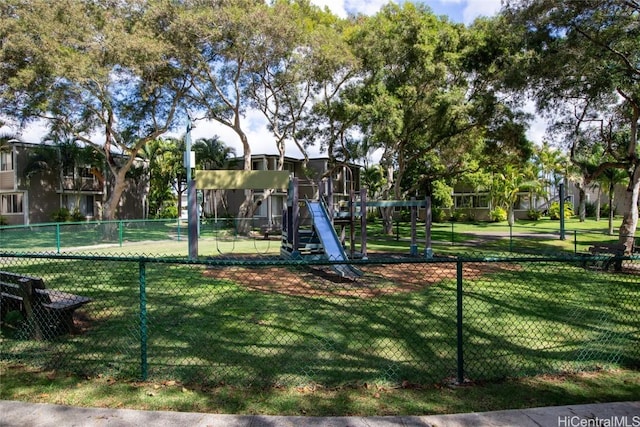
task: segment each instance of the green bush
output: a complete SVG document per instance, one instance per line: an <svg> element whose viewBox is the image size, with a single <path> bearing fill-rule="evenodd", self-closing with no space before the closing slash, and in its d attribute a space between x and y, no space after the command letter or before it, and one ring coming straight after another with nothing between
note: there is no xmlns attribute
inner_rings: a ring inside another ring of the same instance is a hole
<svg viewBox="0 0 640 427"><path fill-rule="evenodd" d="M159 211L157 214L157 218L162 219L173 219L178 218L178 214L177 207L176 205L169 205L167 206L163 206Z"/></svg>
<svg viewBox="0 0 640 427"><path fill-rule="evenodd" d="M409 208L403 208L399 213L398 217L399 221L409 223L411 220L411 212Z"/></svg>
<svg viewBox="0 0 640 427"><path fill-rule="evenodd" d="M379 214L377 209L373 209L375 210L367 210L366 217L366 219L367 223L374 224L379 218Z"/></svg>
<svg viewBox="0 0 640 427"><path fill-rule="evenodd" d="M79 222L86 221L86 217L81 213L79 209L76 208L71 214L70 220L74 222Z"/></svg>
<svg viewBox="0 0 640 427"><path fill-rule="evenodd" d="M587 202L585 206L585 213L586 217L592 217L590 218L596 217L596 207L597 207L595 202Z"/></svg>
<svg viewBox="0 0 640 427"><path fill-rule="evenodd" d="M52 213L51 217L54 222L67 222L71 220L71 213L68 209L63 207L57 210Z"/></svg>
<svg viewBox="0 0 640 427"><path fill-rule="evenodd" d="M452 215L451 220L455 222L462 222L466 220L467 220L467 214L466 212L462 210L457 209L455 210L454 210Z"/></svg>
<svg viewBox="0 0 640 427"><path fill-rule="evenodd" d="M443 223L449 220L449 214L444 209L437 207L433 207L432 210L432 221L438 223Z"/></svg>
<svg viewBox="0 0 640 427"><path fill-rule="evenodd" d="M601 206L601 211L600 209L601 217L603 217L608 218L610 213L610 206L608 203ZM615 214L615 207L614 209L614 216Z"/></svg>
<svg viewBox="0 0 640 427"><path fill-rule="evenodd" d="M8 225L8 220L4 217L0 215L0 226L7 225Z"/></svg>
<svg viewBox="0 0 640 427"><path fill-rule="evenodd" d="M549 215L550 219L555 220L560 220L560 206L559 202L553 202L549 208ZM565 203L564 210L564 218L567 219L571 218L574 215L572 207L567 203Z"/></svg>
<svg viewBox="0 0 640 427"><path fill-rule="evenodd" d="M541 219L543 215L541 211L533 209L529 209L527 213L527 218L531 220L537 221Z"/></svg>
<svg viewBox="0 0 640 427"><path fill-rule="evenodd" d="M500 207L496 207L491 211L489 215L492 222L502 222L507 220L507 212L504 208Z"/></svg>

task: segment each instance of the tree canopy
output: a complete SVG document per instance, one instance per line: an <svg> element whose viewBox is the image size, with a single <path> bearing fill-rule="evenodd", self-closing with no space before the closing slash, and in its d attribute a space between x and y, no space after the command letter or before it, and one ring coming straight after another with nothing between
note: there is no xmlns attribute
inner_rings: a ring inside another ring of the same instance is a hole
<svg viewBox="0 0 640 427"><path fill-rule="evenodd" d="M629 178L621 235L634 235L637 224L640 177L637 132L640 109L639 87L640 5L634 0L507 0L498 16L479 19L467 27L436 16L423 3L389 3L374 15L342 19L303 0L182 0L63 0L53 3L43 0L7 0L0 5L0 122L28 123L44 119L53 134L67 135L102 153L113 186L104 210L106 218L113 218L129 173L145 147L180 125L187 110L197 119L211 119L232 129L241 143L245 169L250 169L253 141L249 141L247 111L260 111L283 162L286 147L294 145L304 157L312 144L325 151L333 164L366 158L374 149L381 153L380 166L369 170L373 176L383 173L375 192L381 198L401 198L419 193L432 195L434 188L478 172L515 176L535 150L525 135L529 116L522 111L528 96L534 99L539 111L553 120L549 135L557 146L564 146L574 164L580 164L596 145L603 148L597 163L588 165L586 179L593 182L613 168L624 171ZM255 208L249 191L239 216L250 217ZM558 172L545 165L547 178Z"/></svg>

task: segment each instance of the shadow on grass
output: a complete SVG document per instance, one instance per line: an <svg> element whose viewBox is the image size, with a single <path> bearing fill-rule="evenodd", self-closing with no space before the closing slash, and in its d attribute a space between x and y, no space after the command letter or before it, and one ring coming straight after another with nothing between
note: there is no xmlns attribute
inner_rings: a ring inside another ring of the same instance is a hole
<svg viewBox="0 0 640 427"><path fill-rule="evenodd" d="M234 277L229 271L240 267L215 265L205 266L156 262L146 262L146 317L141 317L139 263L102 260L40 260L24 258L1 268L44 277L48 287L91 297L93 301L82 310L89 321L81 334L61 337L45 342L2 339L2 359L26 361L35 365L94 375L99 374L131 379L140 378L146 368L150 379L175 379L207 385L229 384L262 386L319 384L325 386L377 384L432 384L451 380L456 374L456 297L455 264L451 262L396 264L401 274L385 275L393 266L382 264L356 282L338 282L310 272L306 265L270 265L245 263ZM529 263L466 263L464 273L464 348L466 376L478 380L636 364L639 359L637 345L640 315L637 305L639 290L626 276L588 271L568 264L533 261ZM140 329L143 318L148 329Z"/></svg>

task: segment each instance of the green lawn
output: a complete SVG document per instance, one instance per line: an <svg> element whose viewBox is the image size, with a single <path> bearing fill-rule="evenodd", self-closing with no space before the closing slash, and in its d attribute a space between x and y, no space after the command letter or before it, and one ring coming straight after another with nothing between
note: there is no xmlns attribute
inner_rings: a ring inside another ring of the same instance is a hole
<svg viewBox="0 0 640 427"><path fill-rule="evenodd" d="M402 263L394 276L393 264L360 266L366 273L358 282L342 281L305 265L277 265L272 260L279 251L280 241L203 236L199 243L201 258L238 259L234 266L215 264L207 266L160 259L140 264L132 254L187 257L187 241L177 240L129 242L80 250L98 255L124 255L132 258L109 259L2 258L0 268L43 277L48 287L93 298L80 312L82 333L41 342L30 340L25 330L4 327L0 345L2 376L1 398L86 405L218 412L326 415L355 414L366 415L440 413L628 399L638 393L640 317L638 275L600 272L582 268L578 262L482 262L470 260L463 264L464 376L473 387L448 387L457 373L456 262ZM445 255L469 251L486 256L496 253L508 254L516 244L518 251L540 252L542 247L573 252L573 243L550 238L542 231L542 238L476 239L478 230L500 231L492 225L474 226L467 224L451 236L451 224L434 226L434 252ZM399 238L377 235L373 227L369 250L406 253L408 249L407 228L401 228ZM146 286L143 312L140 299L142 266ZM149 382L136 382L145 373Z"/></svg>
<svg viewBox="0 0 640 427"><path fill-rule="evenodd" d="M145 221L132 220L112 223L94 223L60 224L59 229L55 224L35 225L28 227L6 227L0 230L0 247L5 250L34 252L81 251L98 253L164 255L186 256L188 252L187 223L173 220L161 220ZM444 223L434 223L432 229L432 246L435 253L450 254L473 251L504 252L517 252L521 250L528 252L585 252L589 246L597 242L616 241L618 237L608 235L608 224L606 220L596 221L592 219L582 222L574 218L566 221L565 240L559 240L559 222L544 218L538 221L519 220L511 230L507 223L470 223L466 222ZM202 226L199 244L202 256L232 256L236 254L276 254L280 251L278 240L247 239L237 235L233 228L226 228L224 223L204 222ZM380 222L368 223L367 242L370 250L403 252L409 249L411 232L409 223L394 224L392 236L382 235ZM419 223L417 229L417 243L420 250L424 249L425 224ZM356 227L356 245L360 244L359 227ZM620 219L616 219L614 230L620 227Z"/></svg>

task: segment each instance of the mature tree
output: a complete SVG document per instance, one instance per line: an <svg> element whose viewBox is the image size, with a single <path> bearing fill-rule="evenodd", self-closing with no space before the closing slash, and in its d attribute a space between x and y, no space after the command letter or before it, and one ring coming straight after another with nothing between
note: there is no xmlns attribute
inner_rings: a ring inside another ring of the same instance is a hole
<svg viewBox="0 0 640 427"><path fill-rule="evenodd" d="M527 52L532 52L517 68L523 73L519 82L530 89L541 111L552 112L557 123L556 134L564 137L572 152L581 141L583 132L598 132L598 138L590 138L593 143L604 144L606 155L591 176L595 178L611 167L625 170L630 178L623 202L623 220L620 230L620 241L630 250L637 226L640 189L640 159L637 134L640 115L640 27L638 23L640 12L640 3L634 0L572 0L561 2L549 0L508 0L504 11L513 23L512 32L521 34ZM625 139L615 136L625 134Z"/></svg>
<svg viewBox="0 0 640 427"><path fill-rule="evenodd" d="M45 0L8 0L3 3L0 24L0 82L0 113L25 123L43 118L53 131L64 133L100 150L111 173L112 185L104 210L104 217L109 220L115 217L121 196L127 184L127 174L134 164L140 149L170 128L186 86L175 51L164 35L175 3L163 0L138 1L134 0L121 1L99 0L88 2L76 0L60 0L53 3Z"/></svg>
<svg viewBox="0 0 640 427"><path fill-rule="evenodd" d="M497 34L499 26L489 21L485 21L472 30L436 17L424 6L404 2L402 6L389 4L373 17L364 21L351 39L354 50L362 62L361 86L359 90L346 94L359 109L359 120L363 132L372 142L383 150L381 165L385 168L387 185L385 196L399 199L405 196L404 189L429 188L429 183L445 176L452 176L471 170L471 161L484 154L489 158L499 154L501 163L511 151L509 147L528 146L519 114L513 112L500 97L499 72L501 66L498 62L508 59L503 49L504 43ZM390 212L383 212L387 232L391 232ZM403 180L410 171L417 178L411 184ZM517 149L518 157L528 157L526 150Z"/></svg>
<svg viewBox="0 0 640 427"><path fill-rule="evenodd" d="M234 131L240 140L244 160L243 169L250 171L252 147L247 135L246 113L250 108L261 112L274 138L280 157L278 168L283 168L286 144L292 141L306 158L306 151L299 126L311 105L320 82L333 76L332 60L340 55L331 52L330 43L334 43L337 18L311 5L308 0L276 1L269 5L260 0L234 0L214 3L204 0L189 1L187 12L177 19L172 30L172 37L185 53L185 63L189 65L191 87L189 93L190 103L195 113L225 125ZM257 206L252 197L252 191L245 190L245 199L238 214L240 219L250 218ZM248 229L249 221L240 221L238 230Z"/></svg>

